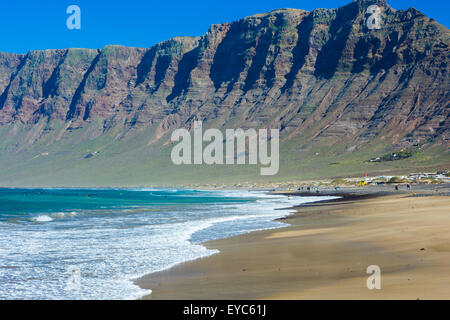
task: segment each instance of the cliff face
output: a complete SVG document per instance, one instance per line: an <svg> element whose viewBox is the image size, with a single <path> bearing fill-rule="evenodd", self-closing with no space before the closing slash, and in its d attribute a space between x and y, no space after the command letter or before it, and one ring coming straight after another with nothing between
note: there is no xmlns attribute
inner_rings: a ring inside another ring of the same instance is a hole
<svg viewBox="0 0 450 320"><path fill-rule="evenodd" d="M295 153L301 154L317 147L336 147L335 155L367 149L372 151L406 147L427 141L448 147L450 125L449 120L449 30L416 10L397 11L388 6L384 0L358 0L338 9L318 9L311 12L292 9L281 9L265 14L254 15L232 23L213 25L204 36L174 38L148 49L108 46L101 50L78 49L33 51L25 55L0 53L0 126L14 128L12 135L24 134L26 138L2 146L9 152L18 152L44 140L49 145L77 132L83 132L80 143L114 132L114 142L144 133L147 146L167 143L168 132L179 127L189 127L194 119L203 120L206 126L222 128L252 127L280 128L282 141ZM382 7L383 22L381 30L368 30L366 9L372 4ZM23 130L33 131L27 136Z"/></svg>

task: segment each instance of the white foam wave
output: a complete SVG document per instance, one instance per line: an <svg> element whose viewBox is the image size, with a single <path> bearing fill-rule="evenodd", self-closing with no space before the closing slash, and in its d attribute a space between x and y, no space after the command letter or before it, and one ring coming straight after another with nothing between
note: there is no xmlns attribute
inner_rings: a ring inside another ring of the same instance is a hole
<svg viewBox="0 0 450 320"><path fill-rule="evenodd" d="M68 217L74 217L79 213L75 212L59 212L55 213L53 213L50 215L53 219L54 218L60 219Z"/></svg>
<svg viewBox="0 0 450 320"><path fill-rule="evenodd" d="M50 216L46 215L40 215L31 219L34 221L37 222L49 222L53 220Z"/></svg>

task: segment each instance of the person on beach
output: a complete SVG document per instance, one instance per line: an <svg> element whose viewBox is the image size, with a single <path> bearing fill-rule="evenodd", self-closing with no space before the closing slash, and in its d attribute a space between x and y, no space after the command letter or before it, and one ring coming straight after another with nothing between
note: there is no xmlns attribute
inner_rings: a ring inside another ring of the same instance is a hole
<svg viewBox="0 0 450 320"><path fill-rule="evenodd" d="M399 189L398 185L396 185L395 188L396 191L400 190Z"/></svg>

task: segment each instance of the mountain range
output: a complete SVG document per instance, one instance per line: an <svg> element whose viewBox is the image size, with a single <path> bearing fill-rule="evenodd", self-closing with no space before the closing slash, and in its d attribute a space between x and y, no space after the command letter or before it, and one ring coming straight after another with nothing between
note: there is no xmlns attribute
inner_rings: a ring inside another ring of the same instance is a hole
<svg viewBox="0 0 450 320"><path fill-rule="evenodd" d="M415 9L395 10L383 0L356 0L338 9L316 9L310 12L297 9L281 9L244 18L235 22L212 25L202 37L177 37L147 48L135 48L113 45L98 49L66 49L31 51L26 54L0 53L0 186L127 186L205 183L235 183L311 179L351 175L391 173L449 166L450 101L449 82L450 33L447 28ZM183 127L192 129L193 120L202 120L204 128L280 128L280 173L272 177L261 177L257 166L245 165L223 166L175 166L170 162L171 131ZM367 9L372 5L381 7L381 28L369 29ZM397 152L408 153L408 158L394 161L369 161Z"/></svg>

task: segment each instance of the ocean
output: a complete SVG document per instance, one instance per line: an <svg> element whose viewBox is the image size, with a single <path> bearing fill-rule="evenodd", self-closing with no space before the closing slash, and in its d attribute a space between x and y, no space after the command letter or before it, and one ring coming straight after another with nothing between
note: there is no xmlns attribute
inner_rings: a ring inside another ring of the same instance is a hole
<svg viewBox="0 0 450 320"><path fill-rule="evenodd" d="M139 188L138 189L0 189L0 299L137 299L152 292L135 285L133 281L141 276L169 268L177 264L218 253L205 247L200 243L210 240L224 238L257 230L283 227L288 225L274 220L288 215L294 211L286 209L302 203L328 199L332 197L290 197L254 191L211 191Z"/></svg>

